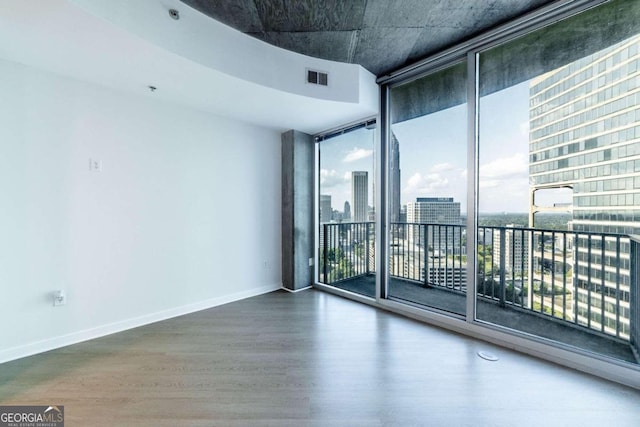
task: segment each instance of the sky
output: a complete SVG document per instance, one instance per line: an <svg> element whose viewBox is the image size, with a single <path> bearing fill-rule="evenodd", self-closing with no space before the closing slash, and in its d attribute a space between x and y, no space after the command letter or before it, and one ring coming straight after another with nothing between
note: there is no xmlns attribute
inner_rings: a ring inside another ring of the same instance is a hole
<svg viewBox="0 0 640 427"><path fill-rule="evenodd" d="M529 212L528 144L529 140L529 83L525 82L481 98L480 102L479 171L479 209L480 213L507 212ZM462 213L466 213L467 197L467 105L463 104L425 116L392 125L392 131L399 140L401 177L401 204L414 201L418 197L452 197L461 204ZM369 204L373 204L373 187L375 156L375 130L360 129L322 142L320 146L321 157L320 168L321 194L332 194L332 209L343 210L345 200L350 200L351 189L350 184L351 170L369 170Z"/></svg>
<svg viewBox="0 0 640 427"><path fill-rule="evenodd" d="M371 129L363 128L320 142L320 178L321 194L328 194L332 196L332 208L343 212L345 200L351 202L351 171L367 171L369 183L369 205L373 207L373 182L375 178L374 173L374 156L376 129Z"/></svg>

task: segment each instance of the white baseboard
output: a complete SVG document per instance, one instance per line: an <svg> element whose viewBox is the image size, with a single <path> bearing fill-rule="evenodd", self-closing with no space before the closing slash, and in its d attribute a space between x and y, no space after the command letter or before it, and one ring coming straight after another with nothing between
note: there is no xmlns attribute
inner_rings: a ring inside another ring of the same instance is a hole
<svg viewBox="0 0 640 427"><path fill-rule="evenodd" d="M294 290L289 289L283 286L282 285L280 289L284 290L291 293L295 293L306 290L311 289L312 289L312 287L311 285L306 287Z"/></svg>
<svg viewBox="0 0 640 427"><path fill-rule="evenodd" d="M0 351L0 363L3 363L52 350L74 344L157 322L226 304L232 302L267 293L281 289L281 283L255 288L245 291L222 296L157 312L96 327L42 340Z"/></svg>

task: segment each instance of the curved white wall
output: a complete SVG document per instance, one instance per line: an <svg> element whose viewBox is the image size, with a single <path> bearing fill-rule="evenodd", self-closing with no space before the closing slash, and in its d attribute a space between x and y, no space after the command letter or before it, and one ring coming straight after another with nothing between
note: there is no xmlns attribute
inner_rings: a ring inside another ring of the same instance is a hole
<svg viewBox="0 0 640 427"><path fill-rule="evenodd" d="M98 2L94 0L69 0L90 12L105 19L150 42L217 71L270 88L304 96L340 102L358 103L371 91L378 92L374 76L358 65L324 60L299 54L276 47L244 34L212 19L177 0L164 0L160 2L153 0L113 0ZM328 87L306 84L304 71L308 68L329 72L330 83ZM171 19L167 11L173 8L180 11L180 21Z"/></svg>
<svg viewBox="0 0 640 427"><path fill-rule="evenodd" d="M78 0L3 0L0 15L0 58L32 66L77 79L137 95L151 96L148 85L157 86L153 98L274 129L283 132L293 128L311 134L378 114L378 88L373 75L359 66L315 59L276 48L224 26L175 0L96 1ZM308 66L330 72L330 87L304 84L305 70ZM183 17L179 22L169 18L167 10L171 7L179 7Z"/></svg>

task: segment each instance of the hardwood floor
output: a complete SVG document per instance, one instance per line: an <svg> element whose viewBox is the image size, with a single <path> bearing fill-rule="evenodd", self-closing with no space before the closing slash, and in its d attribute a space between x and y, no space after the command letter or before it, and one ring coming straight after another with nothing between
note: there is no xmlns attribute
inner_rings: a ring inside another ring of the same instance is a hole
<svg viewBox="0 0 640 427"><path fill-rule="evenodd" d="M563 322L556 319L552 320L547 316L537 315L527 310L520 310L514 309L508 305L501 307L496 303L477 298L477 318L498 325L580 348L626 362L640 364L640 360L635 356L629 342L619 341L608 336L597 333L583 327L577 327L569 322ZM397 299L412 302L425 307L433 307L450 312L464 315L466 311L466 294L453 292L437 287L425 288L406 280L391 278L390 283L390 296ZM370 297L375 299L376 277L373 273L332 284L334 287Z"/></svg>
<svg viewBox="0 0 640 427"><path fill-rule="evenodd" d="M525 425L638 426L640 421L640 392L430 326L316 290L308 290L295 294L279 291L0 365L0 404L64 404L66 426L517 426ZM501 359L493 363L477 356L478 351L489 351Z"/></svg>

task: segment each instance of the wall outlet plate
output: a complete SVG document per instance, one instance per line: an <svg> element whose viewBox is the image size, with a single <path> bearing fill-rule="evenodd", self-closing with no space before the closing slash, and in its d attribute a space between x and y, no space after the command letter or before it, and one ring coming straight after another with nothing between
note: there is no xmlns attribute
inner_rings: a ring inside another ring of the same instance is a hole
<svg viewBox="0 0 640 427"><path fill-rule="evenodd" d="M93 158L89 158L89 170L93 172L102 172L102 161L98 159Z"/></svg>
<svg viewBox="0 0 640 427"><path fill-rule="evenodd" d="M53 305L56 306L66 305L66 295L64 291L60 290L53 292Z"/></svg>

